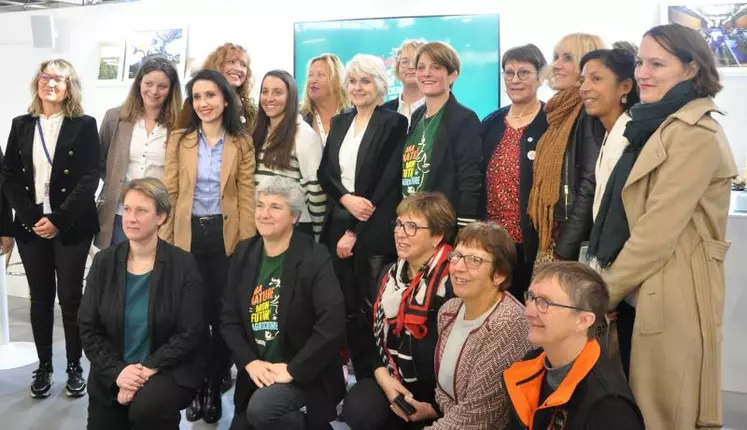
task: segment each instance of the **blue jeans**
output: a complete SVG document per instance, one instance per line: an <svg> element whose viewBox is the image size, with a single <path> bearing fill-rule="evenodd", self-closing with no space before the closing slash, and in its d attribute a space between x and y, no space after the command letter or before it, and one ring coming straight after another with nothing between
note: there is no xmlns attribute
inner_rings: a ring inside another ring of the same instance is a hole
<svg viewBox="0 0 747 430"><path fill-rule="evenodd" d="M124 241L128 240L123 230L123 219L121 215L115 215L114 220L112 233L111 246L114 246Z"/></svg>

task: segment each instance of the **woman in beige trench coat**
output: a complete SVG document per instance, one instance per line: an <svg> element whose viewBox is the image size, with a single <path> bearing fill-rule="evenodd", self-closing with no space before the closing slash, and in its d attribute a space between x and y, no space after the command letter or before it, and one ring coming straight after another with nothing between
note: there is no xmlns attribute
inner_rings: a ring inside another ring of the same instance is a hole
<svg viewBox="0 0 747 430"><path fill-rule="evenodd" d="M596 220L589 253L597 258L610 291L611 309L624 299L636 304L636 317L632 342L630 383L648 429L677 430L721 427L720 367L721 333L724 293L723 259L729 246L725 239L731 180L736 174L736 166L726 137L712 114L719 111L711 99L721 88L713 55L706 43L694 30L674 24L652 28L645 34L641 45L636 73L642 104L634 107L625 134L638 158L623 154L606 188L606 216ZM607 228L620 219L625 234ZM614 176L627 168L627 177Z"/></svg>

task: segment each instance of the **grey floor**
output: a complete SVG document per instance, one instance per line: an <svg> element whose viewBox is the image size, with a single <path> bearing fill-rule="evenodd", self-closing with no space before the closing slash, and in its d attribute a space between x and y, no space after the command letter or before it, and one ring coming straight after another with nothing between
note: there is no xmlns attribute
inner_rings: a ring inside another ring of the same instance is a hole
<svg viewBox="0 0 747 430"><path fill-rule="evenodd" d="M80 430L85 428L86 418L87 398L69 399L63 393L65 378L64 368L66 367L61 319L58 308L54 336L55 369L52 396L43 400L30 399L28 388L32 373L36 368L36 364L13 370L0 371L0 430ZM9 313L11 341L33 341L29 318L29 300L10 296L9 301ZM747 395L724 392L724 416L727 430L747 430ZM179 429L228 429L233 412L232 401L233 390L223 395L224 418L216 425L209 425L202 422L190 423L183 419ZM344 423L333 423L333 427L337 430L349 429ZM87 373L89 365L86 361L83 365Z"/></svg>

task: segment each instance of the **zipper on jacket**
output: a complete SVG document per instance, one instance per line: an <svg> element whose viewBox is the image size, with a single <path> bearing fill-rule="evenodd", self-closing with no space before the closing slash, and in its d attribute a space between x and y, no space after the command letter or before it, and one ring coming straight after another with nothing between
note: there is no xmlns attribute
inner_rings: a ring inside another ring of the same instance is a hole
<svg viewBox="0 0 747 430"><path fill-rule="evenodd" d="M565 172L566 172L564 188L564 200L565 202L564 206L565 210L565 219L567 222L568 218L568 207L569 193L568 178L569 174L568 165L568 158L566 154L565 161Z"/></svg>

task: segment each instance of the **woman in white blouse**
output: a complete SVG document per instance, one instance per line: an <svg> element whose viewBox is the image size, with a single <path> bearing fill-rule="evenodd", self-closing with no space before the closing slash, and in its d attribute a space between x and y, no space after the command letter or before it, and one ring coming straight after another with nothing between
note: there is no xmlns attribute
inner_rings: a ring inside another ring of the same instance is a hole
<svg viewBox="0 0 747 430"><path fill-rule="evenodd" d="M326 197L317 178L317 172L321 159L323 146L320 138L298 113L298 92L295 80L288 72L281 70L274 70L267 73L261 83L259 110L253 134L257 168L255 179L257 187L278 175L298 181L305 193L306 207L299 219L297 227L303 232L313 236L318 240L322 227L326 210Z"/></svg>
<svg viewBox="0 0 747 430"><path fill-rule="evenodd" d="M407 120L404 116L380 106L387 91L388 81L383 61L373 55L356 55L347 65L346 83L348 94L355 107L332 118L328 140L324 150L318 173L318 179L330 202L330 210L322 230L321 242L327 245L333 257L333 263L345 297L348 316L348 342L357 376L363 376L370 365L363 360L364 352L359 343L370 333L371 318L370 307L377 289L375 280L383 266L396 260L396 251L391 231L391 222L396 218L396 208L401 198L401 156L407 129Z"/></svg>
<svg viewBox="0 0 747 430"><path fill-rule="evenodd" d="M101 230L94 242L98 248L103 249L126 240L122 227L122 206L119 202L121 189L126 182L145 177L163 178L167 137L179 118L182 95L178 74L173 64L164 57L156 56L146 58L139 70L123 105L111 109L106 113L100 129L101 154L100 171L104 183L97 206Z"/></svg>

